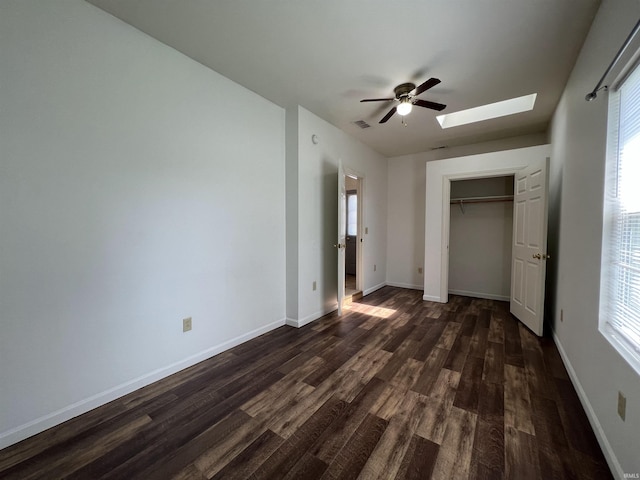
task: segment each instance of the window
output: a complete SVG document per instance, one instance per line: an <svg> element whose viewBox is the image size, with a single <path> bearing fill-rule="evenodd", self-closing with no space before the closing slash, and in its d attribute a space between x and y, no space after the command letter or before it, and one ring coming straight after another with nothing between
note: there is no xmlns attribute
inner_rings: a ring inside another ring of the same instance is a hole
<svg viewBox="0 0 640 480"><path fill-rule="evenodd" d="M600 329L613 345L640 374L640 68L636 68L610 96L609 111L609 124L605 188L603 244L601 287Z"/></svg>
<svg viewBox="0 0 640 480"><path fill-rule="evenodd" d="M357 193L354 191L348 191L347 194L347 236L357 236Z"/></svg>

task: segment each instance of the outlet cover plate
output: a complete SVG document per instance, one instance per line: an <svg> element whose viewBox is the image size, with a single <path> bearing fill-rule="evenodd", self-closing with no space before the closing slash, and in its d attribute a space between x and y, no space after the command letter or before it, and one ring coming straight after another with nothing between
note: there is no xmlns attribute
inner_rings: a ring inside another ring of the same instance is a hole
<svg viewBox="0 0 640 480"><path fill-rule="evenodd" d="M183 332L186 332L192 330L192 318L190 317L188 317L183 319Z"/></svg>
<svg viewBox="0 0 640 480"><path fill-rule="evenodd" d="M625 421L626 413L626 397L619 390L618 395L618 414L623 421Z"/></svg>

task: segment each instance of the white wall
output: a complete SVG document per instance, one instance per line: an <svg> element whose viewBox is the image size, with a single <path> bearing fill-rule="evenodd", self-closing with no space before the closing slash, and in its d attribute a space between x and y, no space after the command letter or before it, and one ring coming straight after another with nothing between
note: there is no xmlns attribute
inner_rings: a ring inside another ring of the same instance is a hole
<svg viewBox="0 0 640 480"><path fill-rule="evenodd" d="M7 0L0 3L0 275L0 448L285 322L285 203L284 110L81 0L33 1ZM182 334L182 317L193 316L193 331Z"/></svg>
<svg viewBox="0 0 640 480"><path fill-rule="evenodd" d="M470 145L454 147L392 158L388 159L388 226L387 249L387 284L392 285L423 290L424 276L417 271L424 266L425 218L425 199L426 191L425 182L426 162L453 157L505 150L547 143L546 134L535 134Z"/></svg>
<svg viewBox="0 0 640 480"><path fill-rule="evenodd" d="M549 228L549 252L558 261L549 264L547 289L553 326L559 346L583 400L610 463L622 479L623 473L640 473L638 438L640 430L640 378L598 331L599 290L603 195L607 118L607 93L600 92L597 99L588 104L583 98L595 85L640 16L640 4L634 0L604 0L554 115L551 131L553 150L551 159L550 198L551 209ZM617 415L617 397L619 389L627 396L627 412L625 423ZM563 322L559 321L561 308L564 312Z"/></svg>
<svg viewBox="0 0 640 480"><path fill-rule="evenodd" d="M471 203L464 205L451 205L450 214L449 249L449 293L475 297L502 300L509 300L510 296L512 230L513 218L513 201L487 203ZM513 195L513 177L494 177L492 178L457 181L451 182L451 198L458 198Z"/></svg>
<svg viewBox="0 0 640 480"><path fill-rule="evenodd" d="M363 190L360 197L363 205L363 226L369 230L364 236L363 259L364 295L385 285L386 275L387 205L387 161L384 157L303 108L299 107L296 112L298 119L298 216L298 245L297 312L288 309L288 324L303 325L337 308L337 251L333 246L337 240L337 168L339 158L345 167L364 177ZM318 144L312 144L311 137L315 134L318 138ZM317 284L317 290L313 291L312 287L314 280Z"/></svg>

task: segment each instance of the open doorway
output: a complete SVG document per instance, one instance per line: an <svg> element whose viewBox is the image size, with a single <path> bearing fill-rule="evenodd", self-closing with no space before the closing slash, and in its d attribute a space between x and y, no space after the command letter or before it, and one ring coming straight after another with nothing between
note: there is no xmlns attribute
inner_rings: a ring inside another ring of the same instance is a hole
<svg viewBox="0 0 640 480"><path fill-rule="evenodd" d="M345 300L353 300L362 297L361 261L362 233L362 217L361 213L362 209L361 201L362 193L362 178L352 173L346 173L345 178L346 200L345 231L346 229L345 256Z"/></svg>
<svg viewBox="0 0 640 480"><path fill-rule="evenodd" d="M450 194L449 259L449 293L472 297L506 301L510 300L513 217L514 175L472 179L452 180Z"/></svg>

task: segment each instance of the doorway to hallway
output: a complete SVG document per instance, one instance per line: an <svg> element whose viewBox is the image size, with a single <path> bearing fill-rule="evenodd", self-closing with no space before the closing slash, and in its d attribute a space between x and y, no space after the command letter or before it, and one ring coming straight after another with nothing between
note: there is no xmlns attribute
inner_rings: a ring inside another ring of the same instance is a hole
<svg viewBox="0 0 640 480"><path fill-rule="evenodd" d="M345 253L345 300L356 299L362 296L360 285L358 278L358 253L361 236L360 232L361 208L360 201L361 179L354 175L348 174L345 175L346 203L345 228L346 232Z"/></svg>

